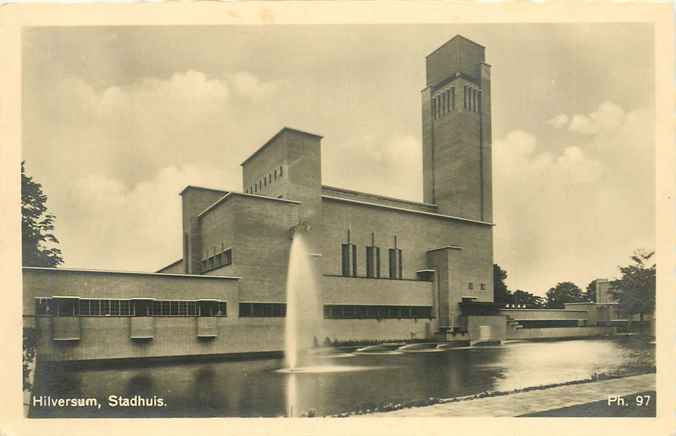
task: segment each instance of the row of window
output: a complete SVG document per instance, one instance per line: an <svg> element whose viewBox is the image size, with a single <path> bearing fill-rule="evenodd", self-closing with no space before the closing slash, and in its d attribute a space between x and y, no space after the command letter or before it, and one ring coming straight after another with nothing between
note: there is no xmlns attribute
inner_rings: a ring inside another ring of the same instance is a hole
<svg viewBox="0 0 676 436"><path fill-rule="evenodd" d="M286 317L286 303L239 303L239 317Z"/></svg>
<svg viewBox="0 0 676 436"><path fill-rule="evenodd" d="M357 245L349 243L345 243L341 245L341 271L343 276L347 276L358 277L358 262ZM380 247L368 246L365 249L365 261L366 277L373 278L381 278ZM402 250L397 248L392 248L388 250L389 268L389 279L403 279L403 263Z"/></svg>
<svg viewBox="0 0 676 436"><path fill-rule="evenodd" d="M428 306L401 306L371 305L324 305L324 319L413 319L432 318L432 307ZM240 303L240 317L286 317L286 303Z"/></svg>
<svg viewBox="0 0 676 436"><path fill-rule="evenodd" d="M215 300L161 300L139 299L126 300L120 299L83 299L75 297L65 297L63 298L36 298L36 315L41 316L118 316L122 317L145 316L227 317L227 302ZM432 306L352 305L324 305L324 318L329 319L413 319L432 318ZM239 303L239 317L277 317L282 318L286 316L286 303Z"/></svg>
<svg viewBox="0 0 676 436"><path fill-rule="evenodd" d="M232 264L232 249L228 248L223 251L204 258L201 261L201 268L202 272L205 272L222 267L227 266Z"/></svg>
<svg viewBox="0 0 676 436"><path fill-rule="evenodd" d="M464 86L464 109L470 111L475 112L479 112L480 110L481 101L480 97L481 93L480 91L470 86Z"/></svg>
<svg viewBox="0 0 676 436"><path fill-rule="evenodd" d="M455 87L451 87L451 88L439 94L433 98L432 105L433 117L436 119L446 114L447 113L456 109L456 100Z"/></svg>
<svg viewBox="0 0 676 436"><path fill-rule="evenodd" d="M125 317L134 316L227 316L227 302L215 300L163 300L141 299L85 299L74 297L65 298L36 298L36 315L41 316L121 316Z"/></svg>
<svg viewBox="0 0 676 436"><path fill-rule="evenodd" d="M254 194L260 192L269 185L270 185L279 178L282 178L284 173L283 166L280 166L262 177L255 183L246 188L245 192L250 194Z"/></svg>
<svg viewBox="0 0 676 436"><path fill-rule="evenodd" d="M456 96L455 87L450 88L437 94L432 100L432 108L433 118L437 119L450 112L456 110ZM481 91L470 86L464 86L464 103L463 107L465 111L479 112L481 107Z"/></svg>
<svg viewBox="0 0 676 436"><path fill-rule="evenodd" d="M425 319L432 319L432 306L395 306L373 305L324 305L324 318L329 319Z"/></svg>

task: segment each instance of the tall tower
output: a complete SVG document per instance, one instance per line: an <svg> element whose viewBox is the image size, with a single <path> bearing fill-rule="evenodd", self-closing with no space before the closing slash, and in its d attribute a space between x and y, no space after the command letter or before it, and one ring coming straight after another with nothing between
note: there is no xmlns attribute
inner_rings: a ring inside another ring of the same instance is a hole
<svg viewBox="0 0 676 436"><path fill-rule="evenodd" d="M440 213L469 219L492 222L492 195L490 66L485 63L485 51L484 47L459 35L457 35L426 57L426 87L422 91L423 165L424 202L437 204Z"/></svg>

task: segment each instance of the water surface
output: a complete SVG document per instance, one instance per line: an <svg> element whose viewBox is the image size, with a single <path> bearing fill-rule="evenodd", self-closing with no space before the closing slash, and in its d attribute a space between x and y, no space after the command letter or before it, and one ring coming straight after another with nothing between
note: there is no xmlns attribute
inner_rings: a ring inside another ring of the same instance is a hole
<svg viewBox="0 0 676 436"><path fill-rule="evenodd" d="M468 348L438 352L393 353L368 355L344 354L312 358L311 367L326 366L326 370L291 374L280 371L284 366L284 359L264 359L139 366L128 368L78 369L52 366L36 375L36 395L49 395L54 398L94 397L99 400L102 408L32 408L31 417L159 417L234 416L245 417L298 415L312 410L320 416L376 407L385 404L432 398L447 398L494 390L507 390L587 378L596 373L624 371L654 366L655 356L654 346L634 339L619 338L615 339L592 339L546 342L526 342L508 343L502 346ZM109 407L106 400L110 394L126 397L162 398L167 405L161 407Z"/></svg>

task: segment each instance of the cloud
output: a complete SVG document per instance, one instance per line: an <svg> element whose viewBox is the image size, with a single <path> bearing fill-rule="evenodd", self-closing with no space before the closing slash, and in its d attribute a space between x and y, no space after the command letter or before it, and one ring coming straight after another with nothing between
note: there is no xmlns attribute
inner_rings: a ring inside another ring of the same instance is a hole
<svg viewBox="0 0 676 436"><path fill-rule="evenodd" d="M232 83L234 88L241 96L257 101L261 100L268 96L273 94L279 88L280 84L277 82L262 82L257 77L250 73L246 72L238 72L232 76Z"/></svg>
<svg viewBox="0 0 676 436"><path fill-rule="evenodd" d="M418 139L407 135L389 134L381 134L353 138L347 141L324 148L323 163L323 178L326 184L367 192L407 199L420 199L422 195L422 144ZM350 176L345 178L345 168L349 168Z"/></svg>
<svg viewBox="0 0 676 436"><path fill-rule="evenodd" d="M584 133L577 142L554 151L533 134L525 131L514 131L494 142L494 193L496 261L506 268L510 276L509 286L544 293L547 289L542 284L555 285L558 281L571 280L583 287L594 278L616 276L618 265L625 264L635 248L655 248L654 153L655 146L652 119L647 109L626 111L614 104L604 103L592 114L575 116L587 124L577 123L575 128Z"/></svg>
<svg viewBox="0 0 676 436"><path fill-rule="evenodd" d="M624 110L619 106L611 102L605 102L599 106L598 110L588 115L583 115L577 114L573 116L569 128L571 131L583 134L592 135L602 132L611 132L617 130L621 123L625 118Z"/></svg>
<svg viewBox="0 0 676 436"><path fill-rule="evenodd" d="M238 159L232 159L232 154L241 156L247 153L252 139L241 128L253 122L247 110L252 104L265 104L265 100L273 98L282 86L281 82L267 82L246 71L220 77L210 77L199 71L189 70L184 72L177 72L166 78L144 78L125 84L120 84L99 89L77 77L67 77L56 82L40 99L45 105L38 103L28 104L25 119L25 141L28 161L38 161L45 150L50 152L50 159L56 159L45 170L57 171L70 170L77 176L83 177L90 174L102 174L119 180L128 187L155 177L158 171L176 163L199 165L207 154L225 167L231 166L233 175L238 174ZM239 184L239 176L234 176L229 182Z"/></svg>
<svg viewBox="0 0 676 436"><path fill-rule="evenodd" d="M565 114L561 114L547 121L547 124L551 125L555 128L561 128L567 125L569 120L569 117Z"/></svg>
<svg viewBox="0 0 676 436"><path fill-rule="evenodd" d="M92 175L76 180L65 189L53 190L48 205L57 217L57 228L66 265L70 267L77 267L145 271L152 271L179 258L181 243L181 213L179 192L188 184L210 186L223 186L223 173L216 168L205 166L186 166L182 167L167 167L160 170L152 180L144 181L129 189L118 180L101 175Z"/></svg>

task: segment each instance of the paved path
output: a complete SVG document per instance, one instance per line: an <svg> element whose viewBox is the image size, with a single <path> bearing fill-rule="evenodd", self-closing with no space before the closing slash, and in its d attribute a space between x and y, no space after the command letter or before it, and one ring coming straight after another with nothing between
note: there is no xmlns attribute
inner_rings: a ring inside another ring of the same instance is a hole
<svg viewBox="0 0 676 436"><path fill-rule="evenodd" d="M517 393L494 397L475 399L393 411L362 415L366 417L439 417L462 416L492 416L496 417L515 416L572 406L607 399L609 395L627 395L635 393L655 390L656 383L655 374L646 374L615 379L549 388L535 391Z"/></svg>

